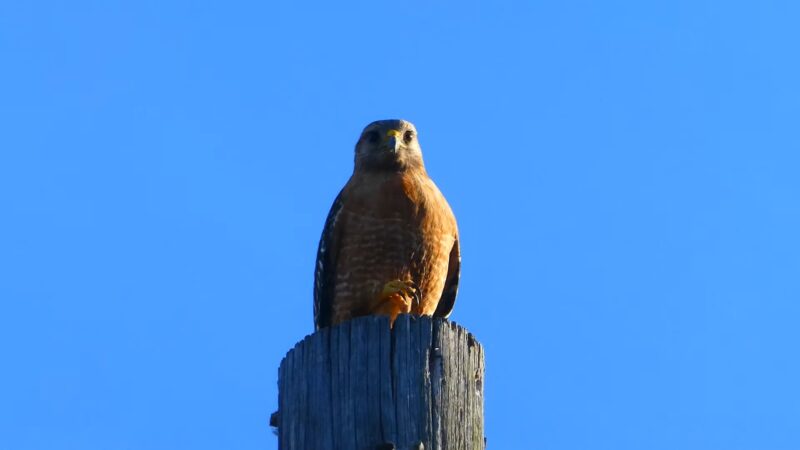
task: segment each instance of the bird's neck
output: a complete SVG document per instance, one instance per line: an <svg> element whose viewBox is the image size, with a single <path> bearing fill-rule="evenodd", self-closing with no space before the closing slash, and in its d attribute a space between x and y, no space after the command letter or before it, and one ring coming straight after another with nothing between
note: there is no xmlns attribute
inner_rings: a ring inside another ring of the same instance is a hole
<svg viewBox="0 0 800 450"><path fill-rule="evenodd" d="M406 167L400 170L364 169L360 170L357 168L354 170L352 178L360 182L377 184L392 183L413 182L429 178L423 165L418 167Z"/></svg>

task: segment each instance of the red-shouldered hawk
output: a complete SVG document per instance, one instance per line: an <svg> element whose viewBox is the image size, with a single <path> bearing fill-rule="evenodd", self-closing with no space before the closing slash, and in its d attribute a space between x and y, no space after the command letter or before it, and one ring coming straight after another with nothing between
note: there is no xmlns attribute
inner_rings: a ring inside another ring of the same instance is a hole
<svg viewBox="0 0 800 450"><path fill-rule="evenodd" d="M452 310L456 297L460 273L460 248L456 220L446 200L426 172L414 125L404 120L383 120L371 123L363 131L355 149L355 167L352 176L336 198L327 218L318 249L314 293L314 316L315 328L331 326L358 316L374 314L389 315L392 321L401 313L447 317Z"/></svg>

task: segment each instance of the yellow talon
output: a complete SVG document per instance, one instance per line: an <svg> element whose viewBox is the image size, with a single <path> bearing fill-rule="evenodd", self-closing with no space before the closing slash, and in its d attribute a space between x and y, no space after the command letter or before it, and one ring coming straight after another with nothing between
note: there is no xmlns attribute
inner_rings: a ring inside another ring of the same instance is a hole
<svg viewBox="0 0 800 450"><path fill-rule="evenodd" d="M385 284L373 310L373 314L388 315L390 318L391 325L399 314L407 314L419 309L419 296L417 290L411 282L405 282L398 280L394 280Z"/></svg>

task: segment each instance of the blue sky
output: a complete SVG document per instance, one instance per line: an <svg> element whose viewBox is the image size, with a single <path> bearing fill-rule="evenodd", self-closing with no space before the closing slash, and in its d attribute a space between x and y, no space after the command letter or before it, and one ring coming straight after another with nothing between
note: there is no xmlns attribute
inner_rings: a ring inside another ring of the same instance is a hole
<svg viewBox="0 0 800 450"><path fill-rule="evenodd" d="M798 58L800 7L794 1L564 1L528 2L161 2L2 2L0 10L0 270L0 449L276 449L267 421L276 404L276 371L283 353L312 329L311 298L315 247L330 204L352 169L352 148L363 125L375 119L401 117L417 124L429 172L451 202L460 224L464 259L461 292L452 318L472 331L487 349L486 428L490 449L726 449L771 450L800 448L800 236L800 64Z"/></svg>

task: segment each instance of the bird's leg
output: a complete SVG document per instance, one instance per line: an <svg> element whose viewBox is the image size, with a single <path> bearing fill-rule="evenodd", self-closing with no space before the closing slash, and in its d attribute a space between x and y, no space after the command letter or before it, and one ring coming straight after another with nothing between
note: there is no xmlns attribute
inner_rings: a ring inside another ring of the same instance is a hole
<svg viewBox="0 0 800 450"><path fill-rule="evenodd" d="M399 314L406 314L419 310L419 295L418 291L411 282L405 282L398 280L394 280L385 284L372 309L372 314L385 315L390 316L390 324L393 324Z"/></svg>

